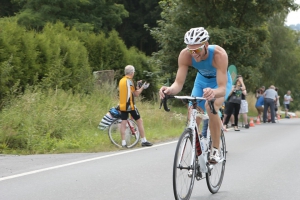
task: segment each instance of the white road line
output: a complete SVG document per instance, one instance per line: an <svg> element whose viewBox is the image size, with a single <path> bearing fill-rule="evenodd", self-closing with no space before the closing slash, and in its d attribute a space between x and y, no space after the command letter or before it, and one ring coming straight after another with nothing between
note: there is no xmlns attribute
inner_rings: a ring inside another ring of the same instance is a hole
<svg viewBox="0 0 300 200"><path fill-rule="evenodd" d="M73 165L79 164L96 160L98 160L110 157L131 153L138 151L146 150L147 149L154 148L162 146L167 145L174 143L178 142L177 141L173 141L171 142L159 144L149 147L135 149L131 149L127 151L125 151L118 153L108 155L92 158L74 162L66 164L60 165L55 166L37 170L32 171L14 175L1 178L0 177L0 182L2 181L16 178L29 175L51 170L65 167Z"/></svg>

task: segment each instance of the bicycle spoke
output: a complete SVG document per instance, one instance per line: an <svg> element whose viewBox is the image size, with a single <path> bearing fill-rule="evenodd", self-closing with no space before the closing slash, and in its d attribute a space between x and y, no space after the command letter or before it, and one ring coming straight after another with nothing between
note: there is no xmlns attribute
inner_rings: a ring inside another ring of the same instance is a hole
<svg viewBox="0 0 300 200"><path fill-rule="evenodd" d="M138 142L140 138L140 136L137 125L133 120L129 119L128 118L128 123L126 124L125 135L125 139L127 147L130 148L134 147ZM122 147L122 141L120 129L121 125L121 121L122 120L118 119L114 121L113 121L108 130L109 137L112 143L119 147Z"/></svg>
<svg viewBox="0 0 300 200"><path fill-rule="evenodd" d="M213 165L212 164L212 168L210 172L210 176L207 172L206 178L207 186L211 193L216 193L220 189L222 182L224 174L226 161L226 149L225 138L223 132L221 132L220 145L220 154L221 160L220 162Z"/></svg>
<svg viewBox="0 0 300 200"><path fill-rule="evenodd" d="M194 164L195 164L193 156L192 140L192 136L191 132L184 132L178 142L176 151L175 155L173 171L173 186L174 194L176 199L181 200L189 199L189 198L191 194L194 182L195 176L195 169Z"/></svg>

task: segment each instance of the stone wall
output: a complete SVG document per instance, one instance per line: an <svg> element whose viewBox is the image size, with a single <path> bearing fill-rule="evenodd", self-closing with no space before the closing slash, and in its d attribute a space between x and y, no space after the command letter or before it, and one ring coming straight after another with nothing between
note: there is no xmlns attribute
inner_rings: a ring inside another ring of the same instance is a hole
<svg viewBox="0 0 300 200"><path fill-rule="evenodd" d="M113 83L114 79L115 72L113 71L115 70L100 70L102 71L97 71L93 72L93 74L96 80L96 84L102 85L101 84L103 83L107 83L105 82L112 83Z"/></svg>

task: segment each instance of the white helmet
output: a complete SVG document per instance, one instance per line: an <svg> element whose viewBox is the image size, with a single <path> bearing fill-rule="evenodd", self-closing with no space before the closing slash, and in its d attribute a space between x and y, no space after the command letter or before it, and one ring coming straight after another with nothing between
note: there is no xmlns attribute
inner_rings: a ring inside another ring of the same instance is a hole
<svg viewBox="0 0 300 200"><path fill-rule="evenodd" d="M192 28L188 31L186 33L184 37L184 42L188 45L201 44L209 40L209 35L207 31L202 27L197 27L199 28Z"/></svg>

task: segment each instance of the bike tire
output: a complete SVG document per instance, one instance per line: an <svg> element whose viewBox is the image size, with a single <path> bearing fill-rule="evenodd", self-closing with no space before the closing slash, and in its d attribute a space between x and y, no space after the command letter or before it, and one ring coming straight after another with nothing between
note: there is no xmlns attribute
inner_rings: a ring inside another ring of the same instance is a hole
<svg viewBox="0 0 300 200"><path fill-rule="evenodd" d="M174 161L173 166L173 188L174 196L176 200L187 200L190 198L193 188L195 179L196 169L195 164L196 166L196 152L194 153L194 157L192 156L193 146L193 137L192 130L190 129L186 129L182 134L178 141L175 153ZM188 175L190 171L191 170L192 170L192 174ZM192 166L190 166L191 164L192 158L193 160ZM181 182L181 179L183 179L183 182Z"/></svg>
<svg viewBox="0 0 300 200"><path fill-rule="evenodd" d="M211 166L213 167L210 173L206 173L206 180L209 191L213 194L217 193L221 186L223 179L225 170L226 158L226 146L225 137L223 132L221 129L220 146L220 155L221 159L224 159L223 162L218 163ZM212 142L210 140L210 144L209 147L211 150L211 146Z"/></svg>
<svg viewBox="0 0 300 200"><path fill-rule="evenodd" d="M138 142L140 138L138 127L135 121L131 119L126 120L129 122L134 129L135 131L135 133L132 132L128 124L126 124L125 137L127 148L133 148ZM108 132L109 137L112 143L117 146L117 147L122 148L122 141L120 129L122 120L121 119L117 119L113 121L109 127Z"/></svg>

